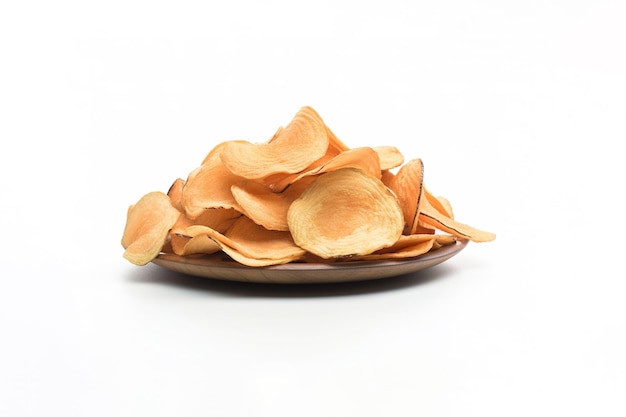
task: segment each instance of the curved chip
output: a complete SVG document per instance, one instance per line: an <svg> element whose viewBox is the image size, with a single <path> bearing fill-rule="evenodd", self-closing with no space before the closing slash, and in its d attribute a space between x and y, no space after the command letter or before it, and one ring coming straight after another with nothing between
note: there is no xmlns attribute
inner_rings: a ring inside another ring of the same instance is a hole
<svg viewBox="0 0 626 417"><path fill-rule="evenodd" d="M430 238L417 241L409 245L404 243L400 246L393 245L389 248L388 248L368 254L347 258L346 261L377 261L395 259L401 259L423 255L432 249L435 242L433 235L426 235ZM411 235L414 236L423 236L421 235Z"/></svg>
<svg viewBox="0 0 626 417"><path fill-rule="evenodd" d="M290 206L314 180L314 177L306 177L290 185L287 189L280 193L274 192L268 187L262 184L252 181L247 181L233 185L231 190L234 197L241 208L242 212L255 222L269 230L288 231L287 213Z"/></svg>
<svg viewBox="0 0 626 417"><path fill-rule="evenodd" d="M481 230L455 220L443 214L434 207L427 198L423 198L420 207L420 211L419 215L420 221L435 228L460 238L477 242L486 242L493 241L497 237L493 233Z"/></svg>
<svg viewBox="0 0 626 417"><path fill-rule="evenodd" d="M123 256L132 263L136 265L144 265L156 258L167 239L169 231L179 217L180 213L171 203L170 199L164 192L150 192L142 197L137 203L128 208L127 219L121 242L125 250Z"/></svg>
<svg viewBox="0 0 626 417"><path fill-rule="evenodd" d="M317 175L348 167L360 169L374 177L380 178L381 174L379 155L374 149L367 147L360 147L347 150L340 153L323 164L314 168L298 174L293 174L285 176L280 180L271 185L272 190L276 192L281 192L291 184L296 182L307 176Z"/></svg>
<svg viewBox="0 0 626 417"><path fill-rule="evenodd" d="M167 194L169 197L172 204L177 210L182 211L184 210L182 206L182 197L183 189L185 184L185 180L178 178L173 182L168 191Z"/></svg>
<svg viewBox="0 0 626 417"><path fill-rule="evenodd" d="M424 166L421 159L413 159L402 166L394 177L389 180L389 188L396 194L401 206L407 228L404 234L415 234L418 227L418 216L423 185Z"/></svg>
<svg viewBox="0 0 626 417"><path fill-rule="evenodd" d="M453 211L450 202L446 199L442 197L433 195L424 185L423 190L423 195L433 207L438 211L445 216L453 219L454 217Z"/></svg>
<svg viewBox="0 0 626 417"><path fill-rule="evenodd" d="M404 162L404 156L396 147L392 146L377 146L372 148L378 154L380 162L380 169L384 171L395 168L401 166Z"/></svg>
<svg viewBox="0 0 626 417"><path fill-rule="evenodd" d="M225 246L233 249L245 257L259 259L282 261L287 258L294 260L303 255L305 251L295 244L289 232L268 230L254 222L245 216L241 216L226 233L222 234L208 227L196 225L188 227L184 232L185 235L192 237L200 235L206 235L212 239L224 249Z"/></svg>
<svg viewBox="0 0 626 417"><path fill-rule="evenodd" d="M288 212L288 223L294 240L297 245L322 258L342 257L367 254L394 244L402 233L404 222L402 211L393 193L378 179L358 169L352 168L343 168L319 176L307 189L300 198L293 202Z"/></svg>
<svg viewBox="0 0 626 417"><path fill-rule="evenodd" d="M223 162L233 174L249 179L260 179L278 173L295 173L301 171L326 154L329 142L326 126L320 116L310 107L303 107L299 111L285 128L279 130L271 141L259 145L244 141L232 141L227 143L220 154Z"/></svg>
<svg viewBox="0 0 626 417"><path fill-rule="evenodd" d="M232 173L223 163L220 156L223 151L229 142L223 142L210 152L200 166L190 173L183 189L181 203L187 216L193 219L198 218L206 209L223 208L241 210L231 192L231 186L236 183L242 180L242 178Z"/></svg>

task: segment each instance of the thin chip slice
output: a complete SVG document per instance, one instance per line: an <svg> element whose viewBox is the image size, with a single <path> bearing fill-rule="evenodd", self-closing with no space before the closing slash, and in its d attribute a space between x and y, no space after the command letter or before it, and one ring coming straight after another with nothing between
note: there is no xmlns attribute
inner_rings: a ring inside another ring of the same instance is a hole
<svg viewBox="0 0 626 417"><path fill-rule="evenodd" d="M176 233L171 229L169 236L169 246L172 252L177 255L182 256L186 253L185 248L186 244L190 241L191 237ZM162 250L162 252L168 252L163 250Z"/></svg>
<svg viewBox="0 0 626 417"><path fill-rule="evenodd" d="M326 126L327 136L328 134L329 142L328 148L330 151L330 153L334 153L336 155L351 148L340 140L328 126Z"/></svg>
<svg viewBox="0 0 626 417"><path fill-rule="evenodd" d="M213 240L206 235L200 235L193 237L186 237L177 235L183 245L175 250L175 253L180 256L185 256L197 254L212 254L220 251L221 247ZM174 238L171 242L175 242Z"/></svg>
<svg viewBox="0 0 626 417"><path fill-rule="evenodd" d="M367 147L360 147L347 150L339 154L316 168L297 174L293 174L285 176L279 181L271 185L272 190L276 192L281 192L291 184L298 181L307 176L318 175L347 167L360 169L374 177L380 178L381 174L380 162L378 153L374 149Z"/></svg>
<svg viewBox="0 0 626 417"><path fill-rule="evenodd" d="M383 251L379 251L369 254L342 259L349 261L376 261L396 259L402 259L416 257L424 254L430 251L433 247L435 240L431 234L429 239L418 241L410 245L405 246Z"/></svg>
<svg viewBox="0 0 626 417"><path fill-rule="evenodd" d="M123 256L132 263L136 265L145 265L157 257L167 238L169 231L179 217L180 213L171 203L170 199L164 192L150 192L142 197L137 203L128 208L127 219L121 243L125 251Z"/></svg>
<svg viewBox="0 0 626 417"><path fill-rule="evenodd" d="M271 258L263 258L251 257L243 254L242 252L227 245L221 241L215 240L215 244L219 246L223 252L239 263L251 267L263 267L275 265L279 265L297 261L300 260L303 254L295 253L279 258L275 257Z"/></svg>
<svg viewBox="0 0 626 417"><path fill-rule="evenodd" d="M326 154L329 142L326 126L320 116L311 107L303 107L286 127L278 131L275 137L269 142L258 144L242 141L234 141L228 142L220 154L223 162L233 174L249 179L260 179L278 173L295 173L301 171Z"/></svg>
<svg viewBox="0 0 626 417"><path fill-rule="evenodd" d="M406 227L403 234L416 234L418 225L418 215L422 193L424 170L424 166L421 159L412 159L401 167L393 178L389 180L389 187L396 195L401 205Z"/></svg>
<svg viewBox="0 0 626 417"><path fill-rule="evenodd" d="M314 180L314 177L306 177L290 185L287 189L280 193L274 192L268 187L254 181L246 181L232 186L232 193L245 215L246 215L256 223L264 227L269 230L288 231L287 213L290 206Z"/></svg>
<svg viewBox="0 0 626 417"><path fill-rule="evenodd" d="M425 198L423 198L420 207L419 217L422 222L444 232L449 233L459 238L469 240L476 242L486 242L493 241L496 236L490 232L480 230L466 224L461 223L442 214Z"/></svg>
<svg viewBox="0 0 626 417"><path fill-rule="evenodd" d="M221 233L223 233L230 228L233 224L242 214L238 211L233 209L217 208L213 209L206 209L199 217L192 219L182 213L181 214L171 229L172 234L179 234L185 236L184 233L185 229L193 225L200 225L209 227Z"/></svg>
<svg viewBox="0 0 626 417"><path fill-rule="evenodd" d="M185 180L178 178L173 183L170 187L167 193L173 206L178 210L182 212L184 210L182 206L182 199L183 189L185 184Z"/></svg>
<svg viewBox="0 0 626 417"><path fill-rule="evenodd" d="M380 170L387 170L395 168L401 166L404 162L404 156L397 148L393 146L379 146L373 147L374 151L378 154L380 162Z"/></svg>
<svg viewBox="0 0 626 417"><path fill-rule="evenodd" d="M391 182L395 179L395 175L392 171L388 170L382 170L381 173L381 181L388 187L390 187Z"/></svg>
<svg viewBox="0 0 626 417"><path fill-rule="evenodd" d="M442 197L434 196L424 185L423 190L423 195L433 207L442 214L448 217L453 219L454 217L452 208L448 200Z"/></svg>
<svg viewBox="0 0 626 417"><path fill-rule="evenodd" d="M297 245L318 256L325 258L364 255L394 244L402 233L404 222L402 211L393 193L378 179L361 170L353 168L343 168L320 176L307 189L300 198L293 202L288 212L288 223L294 240Z"/></svg>
<svg viewBox="0 0 626 417"><path fill-rule="evenodd" d="M182 200L182 205L187 216L192 219L199 217L206 209L223 208L241 210L231 192L231 186L236 183L242 180L242 178L234 174L225 166L220 157L223 150L227 145L227 142L223 142L210 152L205 159L201 166L190 173L183 189Z"/></svg>
<svg viewBox="0 0 626 417"><path fill-rule="evenodd" d="M250 219L245 216L241 216L225 234L220 233L208 227L195 225L189 227L185 230L184 234L192 237L204 234L215 240L221 246L227 246L234 249L246 257L258 259L275 259L296 258L303 255L305 251L294 243L290 233L282 231L270 231L255 223Z"/></svg>
<svg viewBox="0 0 626 417"><path fill-rule="evenodd" d="M343 152L350 149L350 148L337 138L337 136L326 126L329 142L325 155L316 160L301 171L306 172L314 170L322 166ZM301 173L283 173L277 173L264 177L260 182L267 186L274 192L282 192L286 186L296 181L296 177Z"/></svg>

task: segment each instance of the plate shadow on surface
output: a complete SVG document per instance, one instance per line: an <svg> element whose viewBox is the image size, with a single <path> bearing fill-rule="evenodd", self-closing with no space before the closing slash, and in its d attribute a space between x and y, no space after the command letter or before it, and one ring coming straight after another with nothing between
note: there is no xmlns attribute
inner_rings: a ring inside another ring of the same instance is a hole
<svg viewBox="0 0 626 417"><path fill-rule="evenodd" d="M151 264L130 271L126 277L127 282L139 284L153 284L167 286L196 291L207 291L218 295L238 297L269 298L275 297L279 298L351 296L393 291L428 284L442 279L453 274L455 269L453 265L445 263L408 274L393 277L361 281L333 283L281 284L240 282L198 277L188 275Z"/></svg>

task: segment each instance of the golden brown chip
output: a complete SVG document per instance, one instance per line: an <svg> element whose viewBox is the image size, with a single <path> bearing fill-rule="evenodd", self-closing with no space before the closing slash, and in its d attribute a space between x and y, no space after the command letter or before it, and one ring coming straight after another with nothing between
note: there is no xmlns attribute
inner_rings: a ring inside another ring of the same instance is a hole
<svg viewBox="0 0 626 417"><path fill-rule="evenodd" d="M371 148L367 147L360 147L347 150L337 155L323 164L314 168L301 173L288 175L285 176L280 180L271 185L272 190L276 192L280 192L293 183L298 181L307 176L318 175L343 168L357 168L377 178L381 176L380 162L377 152Z"/></svg>
<svg viewBox="0 0 626 417"><path fill-rule="evenodd" d="M268 258L262 257L252 257L246 255L239 250L231 247L220 241L215 240L215 242L221 249L225 253L239 263L251 267L262 267L274 265L279 265L300 260L304 253L298 253L294 252L283 257L272 257Z"/></svg>
<svg viewBox="0 0 626 417"><path fill-rule="evenodd" d="M178 235L172 235L172 242L179 242L178 245L173 245L175 248L175 253L180 256L186 256L196 254L212 254L220 251L221 247L212 239L205 235L200 235L193 237L189 237Z"/></svg>
<svg viewBox="0 0 626 417"><path fill-rule="evenodd" d="M150 192L142 197L137 203L128 208L127 219L121 243L125 251L123 256L132 263L138 265L144 265L156 258L167 239L169 231L179 217L180 213L171 203L170 198L162 192Z"/></svg>
<svg viewBox="0 0 626 417"><path fill-rule="evenodd" d="M401 235L404 224L402 211L393 193L378 179L361 170L353 168L342 168L319 176L306 190L299 199L293 202L288 212L288 223L294 240L297 245L318 256L325 258L362 255L393 245Z"/></svg>
<svg viewBox="0 0 626 417"><path fill-rule="evenodd" d="M348 261L376 261L396 259L402 259L420 256L430 251L433 247L435 240L432 234L427 239L416 241L410 245L404 245L396 247L393 246L384 250L374 252L370 254L363 255L342 259Z"/></svg>
<svg viewBox="0 0 626 417"><path fill-rule="evenodd" d="M401 166L404 162L404 157L402 153L395 147L391 146L377 146L372 148L378 154L380 162L380 170L387 170L395 168Z"/></svg>
<svg viewBox="0 0 626 417"><path fill-rule="evenodd" d="M423 195L435 209L445 216L450 218L454 218L452 208L448 200L442 197L434 196L424 185L423 190Z"/></svg>
<svg viewBox="0 0 626 417"><path fill-rule="evenodd" d="M184 210L182 206L182 195L185 182L183 179L179 178L174 181L167 193L173 206L178 210L182 212Z"/></svg>
<svg viewBox="0 0 626 417"><path fill-rule="evenodd" d="M224 164L233 174L249 179L260 179L278 173L295 173L301 171L326 154L329 142L326 126L320 116L311 107L303 107L286 127L279 130L274 138L269 142L258 144L242 141L234 141L228 142L220 154Z"/></svg>
<svg viewBox="0 0 626 417"><path fill-rule="evenodd" d="M269 175L259 180L262 183L270 188L273 192L281 192L290 184L296 181L300 173L312 171L322 166L344 151L349 150L349 147L339 140L331 130L326 126L329 142L328 147L325 154L320 158L313 162L303 170L296 173L286 173L282 172Z"/></svg>
<svg viewBox="0 0 626 417"><path fill-rule="evenodd" d="M326 129L329 140L328 150L327 153L336 155L342 152L351 149L347 145L340 140L328 126L326 126Z"/></svg>
<svg viewBox="0 0 626 417"><path fill-rule="evenodd" d="M382 170L381 173L381 180L388 188L395 177L395 175L392 171L388 170Z"/></svg>
<svg viewBox="0 0 626 417"><path fill-rule="evenodd" d="M433 249L437 249L454 243L458 241L457 240L455 236L444 234L438 234L436 235L435 236L435 240L433 245Z"/></svg>
<svg viewBox="0 0 626 417"><path fill-rule="evenodd" d="M405 234L416 234L417 230L418 215L422 193L423 183L424 167L421 159L413 159L402 166L394 177L389 181L389 187L396 195L402 208L404 218L406 225Z"/></svg>
<svg viewBox="0 0 626 417"><path fill-rule="evenodd" d="M177 255L182 256L186 253L185 246L189 241L192 237L182 235L175 232L172 229L169 234L169 238L168 242L172 252ZM162 249L162 252L169 252L167 251Z"/></svg>
<svg viewBox="0 0 626 417"><path fill-rule="evenodd" d="M182 212L172 229L172 233L180 234L184 234L184 230L188 227L194 225L200 225L209 227L223 234L242 214L238 211L233 209L217 208L204 210L201 215L194 219L191 219Z"/></svg>
<svg viewBox="0 0 626 417"><path fill-rule="evenodd" d="M183 188L182 199L182 205L187 216L192 219L199 217L205 210L219 208L234 209L241 210L233 196L231 190L232 185L242 180L242 178L234 174L225 166L220 157L221 153L228 144L224 141L209 153L200 167L191 172Z"/></svg>
<svg viewBox="0 0 626 417"><path fill-rule="evenodd" d="M264 227L269 230L288 231L289 227L287 221L287 212L292 202L297 199L315 178L313 177L306 177L292 184L285 190L281 192L274 192L268 187L262 184L252 181L246 181L232 186L232 193L245 215L246 215L256 223Z"/></svg>
<svg viewBox="0 0 626 417"><path fill-rule="evenodd" d="M427 198L423 198L420 207L419 217L422 222L435 228L458 237L459 238L469 240L476 242L487 242L495 240L495 234L477 229L471 226L459 222L441 213L434 207L432 205Z"/></svg>
<svg viewBox="0 0 626 417"><path fill-rule="evenodd" d="M291 257L296 258L304 254L305 251L294 243L290 233L282 231L270 231L255 223L250 219L245 216L241 216L225 234L220 233L208 227L195 225L185 229L184 234L192 237L205 234L222 246L227 246L237 251L246 257L261 259L273 259L280 260Z"/></svg>

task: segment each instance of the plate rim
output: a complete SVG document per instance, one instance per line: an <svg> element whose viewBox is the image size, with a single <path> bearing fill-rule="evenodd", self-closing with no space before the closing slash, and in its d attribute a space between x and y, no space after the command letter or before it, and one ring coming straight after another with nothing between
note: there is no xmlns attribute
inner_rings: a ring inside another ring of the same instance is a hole
<svg viewBox="0 0 626 417"><path fill-rule="evenodd" d="M408 274L437 265L456 255L467 246L468 240L457 240L453 243L415 257L399 259L350 261L333 263L313 262L293 262L285 264L256 267L244 265L228 258L227 254L219 253L209 255L189 256L183 256L167 253L161 253L151 262L163 268L187 275L203 278L229 281L290 284L334 283L381 279Z"/></svg>

